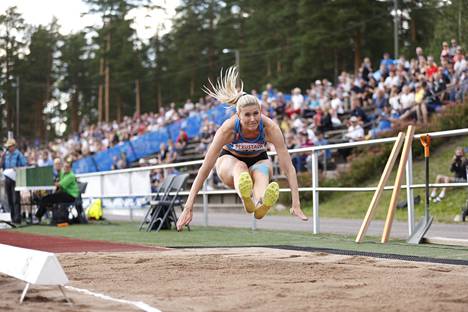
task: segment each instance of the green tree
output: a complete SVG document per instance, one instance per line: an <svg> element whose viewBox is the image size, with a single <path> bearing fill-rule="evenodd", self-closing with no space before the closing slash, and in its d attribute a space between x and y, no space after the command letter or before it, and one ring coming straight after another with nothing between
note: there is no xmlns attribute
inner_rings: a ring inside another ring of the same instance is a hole
<svg viewBox="0 0 468 312"><path fill-rule="evenodd" d="M93 82L94 83L91 59L89 57L89 47L86 38L86 33L81 32L69 35L64 38L62 47L60 49L61 54L60 59L61 68L59 88L61 92L69 94L69 101L67 105L67 120L70 120L68 127L72 132L78 132L81 119L84 114L91 115L92 102L94 93Z"/></svg>
<svg viewBox="0 0 468 312"><path fill-rule="evenodd" d="M17 12L17 8L13 6L7 9L5 14L0 15L0 51L5 52L0 54L0 92L2 93L1 104L5 104L5 110L4 114L0 114L2 117L6 113L6 122L1 122L1 130L5 128L9 130L14 130L14 126L16 122L15 97L14 83L19 77L18 66L21 50L25 45L23 35L26 26L21 14Z"/></svg>
<svg viewBox="0 0 468 312"><path fill-rule="evenodd" d="M31 138L37 138L42 140L46 140L46 130L52 130L48 114L46 108L50 109L55 104L55 89L54 84L57 79L57 69L59 65L57 61L58 42L60 38L57 21L53 20L47 27L39 26L33 29L30 37L29 52L21 61L20 66L22 80L21 85L21 124L31 125L24 129L23 133Z"/></svg>

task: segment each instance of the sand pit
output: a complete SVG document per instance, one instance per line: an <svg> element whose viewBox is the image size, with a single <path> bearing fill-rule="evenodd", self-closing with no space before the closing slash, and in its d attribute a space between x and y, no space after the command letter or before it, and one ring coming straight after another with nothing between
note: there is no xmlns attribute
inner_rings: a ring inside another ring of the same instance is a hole
<svg viewBox="0 0 468 312"><path fill-rule="evenodd" d="M464 291L468 277L468 267L462 266L423 263L381 259L358 256L348 256L264 248L213 248L207 249L182 249L163 251L66 253L57 255L71 282L71 286L134 302L143 302L162 311L367 311L386 310L465 311L468 304L468 294ZM66 291L75 303L72 308L66 304L58 288L48 287L32 287L23 306L17 304L24 283L0 274L0 311L142 311L131 304L112 302L70 290Z"/></svg>

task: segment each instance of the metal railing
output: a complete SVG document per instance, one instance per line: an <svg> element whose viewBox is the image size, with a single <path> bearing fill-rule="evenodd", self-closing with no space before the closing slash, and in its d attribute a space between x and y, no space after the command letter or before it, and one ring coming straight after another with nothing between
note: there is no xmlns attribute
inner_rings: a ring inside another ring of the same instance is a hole
<svg viewBox="0 0 468 312"><path fill-rule="evenodd" d="M396 137L390 137L388 138L376 139L363 141L325 145L293 149L287 151L291 154L296 153L311 153L311 161L312 183L312 187L299 187L299 192L312 192L313 217L313 233L317 235L320 231L319 196L319 192L371 192L376 190L376 187L319 187L319 171L318 166L319 156L319 152L326 150L332 150L379 144L391 143L396 141ZM132 174L141 171L145 171L149 172L154 169L176 168L199 165L203 164L203 160L197 160L195 161L182 162L171 164L166 164L137 168L110 171L77 175L78 179L94 177L99 177L102 184L104 176L119 175L128 175L129 180L128 184L131 185L130 179ZM425 184L413 184L412 151L410 147L409 157L406 166L406 184L400 187L406 190L407 198L408 220L408 232L410 236L414 229L414 210L413 189L418 188L424 188ZM197 195L203 195L203 204L204 222L207 227L208 224L208 196L218 194L235 194L235 190L214 190L208 191L206 180L204 186ZM151 196L156 194L147 192L117 195L108 195L101 192L105 188L100 185L101 194L89 196L85 194L82 198L110 198L131 196L135 197L144 196ZM468 128L462 129L427 133L433 138L459 136L468 134ZM430 187L468 187L468 183L440 183L438 184L430 184ZM290 188L282 188L279 192L290 192ZM424 134L415 134L414 140L419 139ZM186 197L190 191L185 191L178 193ZM392 190L394 186L386 186L384 190ZM269 152L268 155L276 155L276 152ZM254 218L252 228L256 227Z"/></svg>

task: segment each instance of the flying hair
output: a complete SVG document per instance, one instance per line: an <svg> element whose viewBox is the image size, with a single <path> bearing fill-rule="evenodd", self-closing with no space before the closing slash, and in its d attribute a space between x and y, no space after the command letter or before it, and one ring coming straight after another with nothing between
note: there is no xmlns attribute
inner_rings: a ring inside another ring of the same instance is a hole
<svg viewBox="0 0 468 312"><path fill-rule="evenodd" d="M223 76L223 70L221 70L220 75L217 80L216 85L213 84L209 78L208 80L211 87L204 86L202 88L205 93L223 103L226 103L230 105L236 105L238 113L240 109L245 106L255 104L259 105L258 99L254 96L243 92L243 83L240 79L240 86L238 90L236 86L239 74L237 68L234 66L232 66L227 69Z"/></svg>

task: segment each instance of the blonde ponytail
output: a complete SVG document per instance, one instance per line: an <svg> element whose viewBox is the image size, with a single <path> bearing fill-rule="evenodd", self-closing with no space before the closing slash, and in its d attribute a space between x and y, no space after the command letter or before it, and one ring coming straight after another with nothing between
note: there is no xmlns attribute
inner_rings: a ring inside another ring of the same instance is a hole
<svg viewBox="0 0 468 312"><path fill-rule="evenodd" d="M236 86L238 75L239 75L236 66L232 66L228 68L223 77L223 71L221 70L220 76L217 80L216 86L209 80L210 85L211 89L205 86L203 87L203 91L210 96L216 99L221 102L236 106L238 113L241 107L255 104L259 105L258 99L254 96L247 94L243 91L243 83L240 79L240 87L238 91Z"/></svg>

